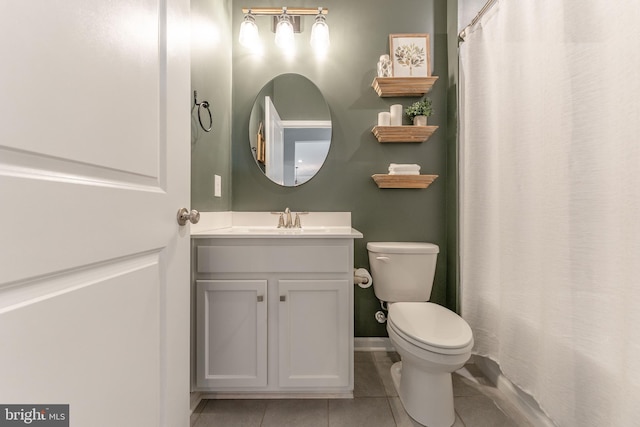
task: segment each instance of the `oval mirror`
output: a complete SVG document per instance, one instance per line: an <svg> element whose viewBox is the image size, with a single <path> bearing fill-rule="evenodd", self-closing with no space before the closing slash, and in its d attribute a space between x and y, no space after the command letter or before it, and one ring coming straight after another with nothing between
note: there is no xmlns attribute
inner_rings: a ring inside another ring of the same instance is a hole
<svg viewBox="0 0 640 427"><path fill-rule="evenodd" d="M315 84L305 77L297 74L284 74L276 77L266 84L259 93L253 105L249 123L249 130L251 149L257 165L268 178L279 185L290 187L300 185L312 178L319 171L327 156L330 146L332 132L330 111L322 94Z"/></svg>

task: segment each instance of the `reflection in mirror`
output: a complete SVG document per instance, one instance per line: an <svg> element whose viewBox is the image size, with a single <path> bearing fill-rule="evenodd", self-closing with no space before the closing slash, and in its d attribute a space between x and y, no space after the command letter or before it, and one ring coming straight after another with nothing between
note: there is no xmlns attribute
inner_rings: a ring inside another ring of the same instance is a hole
<svg viewBox="0 0 640 427"><path fill-rule="evenodd" d="M251 149L257 165L267 177L277 184L285 186L296 186L302 184L312 178L322 166L327 156L330 146L332 129L329 109L320 90L306 77L296 74L284 74L276 77L265 85L256 98L249 121L249 130Z"/></svg>

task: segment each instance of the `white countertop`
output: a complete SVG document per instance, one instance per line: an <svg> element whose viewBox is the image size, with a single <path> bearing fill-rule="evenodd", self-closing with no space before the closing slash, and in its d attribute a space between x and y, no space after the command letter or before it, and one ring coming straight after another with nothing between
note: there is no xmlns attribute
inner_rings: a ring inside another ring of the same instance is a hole
<svg viewBox="0 0 640 427"><path fill-rule="evenodd" d="M199 223L191 226L191 238L198 238L323 238L363 238L362 233L351 227L351 212L312 212L300 216L302 228L277 228L278 216L267 212L201 212L201 218ZM295 212L291 213L295 217Z"/></svg>

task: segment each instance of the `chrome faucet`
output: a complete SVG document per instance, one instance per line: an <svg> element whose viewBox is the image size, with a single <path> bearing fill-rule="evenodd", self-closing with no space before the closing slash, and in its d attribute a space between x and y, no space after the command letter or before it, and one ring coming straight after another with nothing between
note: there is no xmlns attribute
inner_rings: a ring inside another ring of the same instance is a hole
<svg viewBox="0 0 640 427"><path fill-rule="evenodd" d="M284 211L285 219L284 224L284 228L292 228L293 226L292 218L290 209L287 206Z"/></svg>
<svg viewBox="0 0 640 427"><path fill-rule="evenodd" d="M300 215L308 214L310 212L295 212L295 219L296 220L292 219L292 214L291 209L287 207L283 212L270 212L273 214L279 215L277 228L302 228L301 224Z"/></svg>

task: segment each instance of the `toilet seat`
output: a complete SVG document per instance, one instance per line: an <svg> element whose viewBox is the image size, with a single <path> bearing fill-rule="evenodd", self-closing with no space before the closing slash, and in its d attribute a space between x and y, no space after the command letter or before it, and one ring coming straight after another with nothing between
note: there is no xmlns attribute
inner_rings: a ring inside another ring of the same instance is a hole
<svg viewBox="0 0 640 427"><path fill-rule="evenodd" d="M473 345L473 337L471 329L464 319L446 308L431 302L396 302L389 305L388 327L392 328L395 333L412 344L425 350L440 354L461 354L469 351Z"/></svg>

